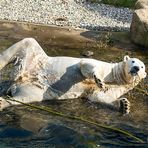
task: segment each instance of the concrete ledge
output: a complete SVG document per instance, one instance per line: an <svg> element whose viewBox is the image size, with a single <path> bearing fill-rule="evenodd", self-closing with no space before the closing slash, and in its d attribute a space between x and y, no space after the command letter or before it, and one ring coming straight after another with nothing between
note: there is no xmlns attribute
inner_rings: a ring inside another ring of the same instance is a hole
<svg viewBox="0 0 148 148"><path fill-rule="evenodd" d="M0 23L0 36L6 38L11 38L17 41L22 39L26 37L31 37L35 38L38 42L43 43L46 45L54 46L58 47L79 48L86 46L87 43L95 43L95 41L82 35L83 33L87 31L88 30L76 29L72 29L59 27L51 26L46 26L35 24L27 23L23 22L5 21L1 20ZM94 33L93 30L91 34Z"/></svg>

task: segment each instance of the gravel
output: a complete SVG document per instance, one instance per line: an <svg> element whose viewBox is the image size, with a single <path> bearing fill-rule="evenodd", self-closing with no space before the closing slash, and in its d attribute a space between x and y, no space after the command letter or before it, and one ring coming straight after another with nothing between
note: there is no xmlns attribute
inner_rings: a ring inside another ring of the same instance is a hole
<svg viewBox="0 0 148 148"><path fill-rule="evenodd" d="M115 7L103 4L95 4L89 3L84 0L0 0L0 19L3 20L10 20L27 22L43 24L62 26L70 26L76 28L84 28L92 30L97 30L118 31L129 31L133 13L133 10L131 10L127 8L115 8Z"/></svg>

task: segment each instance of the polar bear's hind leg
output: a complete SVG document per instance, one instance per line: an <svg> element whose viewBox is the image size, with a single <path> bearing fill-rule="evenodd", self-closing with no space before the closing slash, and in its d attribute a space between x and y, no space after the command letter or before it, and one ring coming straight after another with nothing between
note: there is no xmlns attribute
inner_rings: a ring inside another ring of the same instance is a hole
<svg viewBox="0 0 148 148"><path fill-rule="evenodd" d="M26 38L13 45L0 54L0 70L2 70L7 64L12 63L17 66L16 67L11 67L20 71L18 71L14 70L13 75L14 86L17 79L22 78L23 76L23 71L25 70L29 73L30 68L28 67L30 66L34 68L34 70L37 70L33 67L35 64L37 65L44 60L41 59L44 59L49 58L40 46L35 39L31 38ZM23 102L28 102L42 101L43 99L43 89L41 89L35 86L35 85L30 87L30 86L25 85L25 79L21 80L21 79L19 80L23 82L21 83L24 84L25 88L21 87L20 89L16 88L10 86L10 89L7 90L6 94L1 95L9 95L13 97L14 99L19 100ZM13 101L9 101L5 100L5 98L0 97L0 108L1 110L7 107L13 105L11 104L16 105L17 103ZM35 59L34 62L32 62L33 58ZM20 66L22 67L17 69L17 67L20 67ZM27 80L31 77L26 77L28 78ZM21 60L21 62L18 61ZM17 89L18 91L18 92L16 91ZM29 95L29 99L28 97Z"/></svg>
<svg viewBox="0 0 148 148"><path fill-rule="evenodd" d="M22 52L20 51L24 51L26 55L29 54L33 54L35 51L35 55L40 54L44 57L45 56L47 56L43 50L40 46L35 39L31 38L26 38L13 45L6 50L0 54L0 70L4 67L15 58L15 56L17 57L17 53ZM15 63L17 62L17 58L16 60Z"/></svg>
<svg viewBox="0 0 148 148"><path fill-rule="evenodd" d="M43 101L44 97L44 90L40 88L30 84L23 84L16 86L17 87L13 93L12 90L10 90L11 94L7 96L3 98L4 97L0 97L0 111L4 110L3 109L13 105L19 105L20 103L16 101L24 102L23 103L39 102ZM9 100L8 96L11 98ZM14 88L12 87L11 87L12 89Z"/></svg>

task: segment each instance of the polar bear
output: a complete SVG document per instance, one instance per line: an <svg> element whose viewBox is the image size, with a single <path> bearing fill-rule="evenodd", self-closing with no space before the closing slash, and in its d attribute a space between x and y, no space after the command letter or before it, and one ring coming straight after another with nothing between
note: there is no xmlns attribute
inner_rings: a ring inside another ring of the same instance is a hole
<svg viewBox="0 0 148 148"><path fill-rule="evenodd" d="M2 71L8 63L13 63L11 75L10 73L11 81L9 87L5 88L5 91L1 92L0 105L1 110L9 106L20 104L14 101L6 100L4 96L9 95L14 99L22 102L27 103L46 100L57 99L61 100L64 99L72 99L80 97L86 97L92 101L97 102L102 102L108 104L114 104L114 102L119 101L121 104L123 113L127 114L130 110L130 105L129 101L125 98L119 98L124 94L135 87L142 79L146 77L145 66L143 62L136 58L131 58L128 56L124 57L123 61L116 63L109 63L93 59L84 58L62 57L51 57L46 54L34 38L25 38L1 53L0 58L0 71ZM3 76L0 81L4 85Z"/></svg>

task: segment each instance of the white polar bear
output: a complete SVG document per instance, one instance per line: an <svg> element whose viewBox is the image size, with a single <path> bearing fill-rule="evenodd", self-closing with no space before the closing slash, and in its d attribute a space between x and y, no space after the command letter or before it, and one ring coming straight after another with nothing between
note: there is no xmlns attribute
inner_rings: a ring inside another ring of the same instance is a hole
<svg viewBox="0 0 148 148"><path fill-rule="evenodd" d="M1 110L11 105L15 105L19 104L18 102L5 100L1 95L9 95L16 100L23 101L21 102L27 103L45 100L56 99L71 99L81 97L86 97L92 101L103 102L109 104L113 104L117 99L120 100L121 104L124 113L129 113L129 101L125 98L119 99L118 98L132 89L140 82L140 80L146 77L145 66L142 61L138 59L125 56L123 61L119 63L109 63L92 59L83 58L63 57L51 57L47 56L35 39L31 38L27 38L15 44L3 52L0 56L0 70L2 71L8 63L13 63L11 75L12 82L9 87L5 91L1 92L0 104ZM3 82L3 78L1 78L0 82Z"/></svg>

